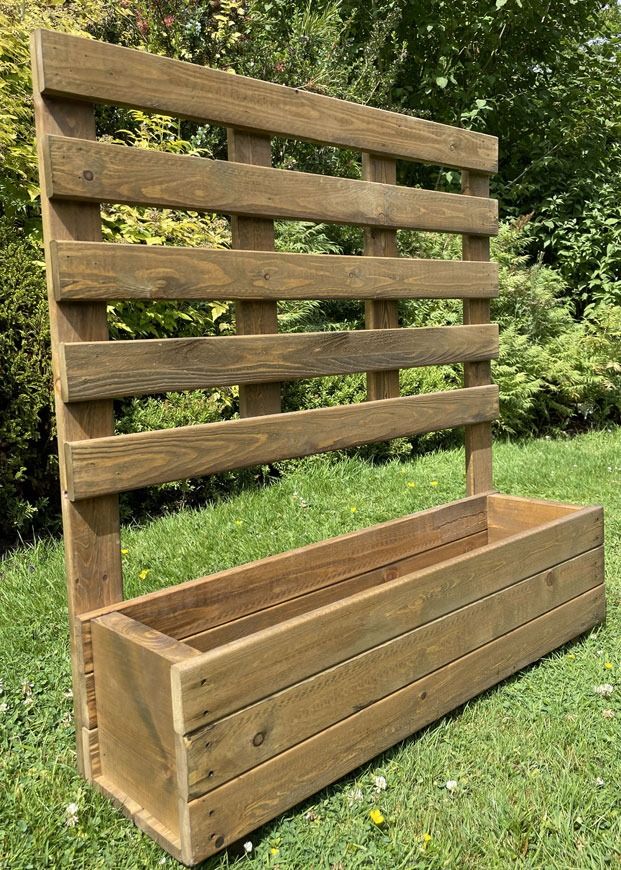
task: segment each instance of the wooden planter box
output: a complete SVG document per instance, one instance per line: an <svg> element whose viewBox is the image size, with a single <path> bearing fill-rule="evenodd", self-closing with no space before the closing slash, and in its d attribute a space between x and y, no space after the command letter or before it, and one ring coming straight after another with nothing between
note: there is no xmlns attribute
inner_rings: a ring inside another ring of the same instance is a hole
<svg viewBox="0 0 621 870"><path fill-rule="evenodd" d="M121 802L133 819L185 864L204 859L475 695L601 621L604 611L602 510L493 494L476 496L236 568L81 617L85 661L93 666L99 741L98 787Z"/></svg>
<svg viewBox="0 0 621 870"><path fill-rule="evenodd" d="M190 865L211 855L478 693L601 621L604 616L602 510L493 495L492 422L499 414L498 388L491 381L491 362L498 354L498 328L490 322L490 299L498 294L498 268L489 261L489 238L498 232L498 205L490 196L490 177L497 169L497 140L491 136L64 34L37 31L32 38L33 92L40 171L64 529L79 770L176 857ZM124 602L118 494L125 491L453 427L464 427L467 499ZM103 202L231 215L231 250L103 242L100 206ZM97 141L94 106L100 102L227 127L227 161ZM110 301L211 302L234 302L236 334L108 342L107 310ZM238 386L240 419L115 435L114 398ZM274 219L362 226L365 256L300 254L274 251ZM316 299L348 300L365 306L365 329L278 335L277 302ZM275 135L360 151L361 179L272 168L271 140ZM281 384L290 380L366 372L367 402L281 413ZM463 299L463 325L400 328L399 299ZM461 234L462 261L398 257L398 229ZM463 389L400 396L400 369L463 363ZM397 184L397 159L453 167L462 172L462 194Z"/></svg>

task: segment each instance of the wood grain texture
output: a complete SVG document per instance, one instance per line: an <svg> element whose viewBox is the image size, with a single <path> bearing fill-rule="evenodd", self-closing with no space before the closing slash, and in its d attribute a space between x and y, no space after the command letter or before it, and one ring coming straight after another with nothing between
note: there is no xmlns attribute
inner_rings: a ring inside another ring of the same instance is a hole
<svg viewBox="0 0 621 870"><path fill-rule="evenodd" d="M601 621L604 611L603 587L599 586L425 677L338 723L189 804L190 824L194 861L199 860L228 845L386 749Z"/></svg>
<svg viewBox="0 0 621 870"><path fill-rule="evenodd" d="M383 299L365 301L365 325L367 329L393 329L398 327L398 303L394 300ZM396 231L373 227L364 227L364 252L365 256L398 257ZM367 373L367 395L369 400L397 397L400 393L398 368L387 371L376 371L369 369ZM397 181L396 172L396 161L364 152L362 156L362 178L367 181L395 185Z"/></svg>
<svg viewBox="0 0 621 870"><path fill-rule="evenodd" d="M468 495L491 490L493 484L492 422L482 422L465 428L466 490ZM463 235L463 259L470 261L488 261L490 257L489 239L479 235ZM464 387L479 386L492 383L490 361L478 361L464 363ZM490 322L490 306L489 299L472 299L464 300L463 324L486 324ZM462 192L467 195L486 199L489 195L489 176L465 171L462 176Z"/></svg>
<svg viewBox="0 0 621 870"><path fill-rule="evenodd" d="M364 371L380 372L391 369L452 363L496 357L498 353L498 329L496 325L284 334L273 336L256 335L104 342L80 342L61 345L60 372L63 401L70 402L240 384L257 384Z"/></svg>
<svg viewBox="0 0 621 870"><path fill-rule="evenodd" d="M182 849L181 838L172 831L165 827L162 823L119 788L115 783L105 776L97 775L92 785L106 797L128 818L140 829L174 857L178 861L188 864L192 863L191 851Z"/></svg>
<svg viewBox="0 0 621 870"><path fill-rule="evenodd" d="M277 301L237 300L235 307L236 332L241 336L265 333L276 333L278 329ZM280 384L272 382L270 378L268 382L249 382L240 384L239 395L240 417L249 417L277 413L281 410ZM247 218L233 215L231 224L233 249L242 249L274 251L274 221L257 218ZM271 143L270 138L241 132L229 127L228 134L228 161L271 167Z"/></svg>
<svg viewBox="0 0 621 870"><path fill-rule="evenodd" d="M108 337L105 303L58 305L54 293L50 247L51 240L101 240L99 207L80 203L51 202L47 176L41 171L41 205L48 284L48 300L58 446L68 606L70 629L74 703L79 768L84 774L88 767L79 735L84 724L82 714L86 705L84 679L80 668L78 640L75 631L75 618L82 612L119 601L122 593L118 498L114 495L72 503L66 496L66 471L64 463L64 442L71 440L110 435L114 432L111 400L66 408L60 394L58 349L61 342L104 340ZM33 91L38 157L42 167L44 138L51 133L83 140L96 138L93 106L65 101L50 100L42 96L38 72L41 62L40 45L36 37L32 40Z"/></svg>
<svg viewBox="0 0 621 870"><path fill-rule="evenodd" d="M601 584L603 580L603 547L599 547L448 614L335 666L189 735L185 742L187 757L187 780L184 784L184 797L194 799L328 727L479 647Z"/></svg>
<svg viewBox="0 0 621 870"><path fill-rule="evenodd" d="M335 255L278 253L263 251L240 251L101 243L51 242L52 277L57 300L172 299L273 299L349 298L353 299L494 297L498 292L498 264L457 261Z"/></svg>
<svg viewBox="0 0 621 870"><path fill-rule="evenodd" d="M82 629L82 667L85 672L92 671L91 620L97 617L117 611L175 638L181 639L381 567L388 564L485 531L487 527L487 501L485 495L464 499L261 559L97 610L79 618Z"/></svg>
<svg viewBox="0 0 621 870"><path fill-rule="evenodd" d="M299 595L282 603L267 607L254 613L202 630L197 616L197 633L186 636L184 631L183 642L201 652L211 649L259 630L353 594L390 581L405 574L487 545L487 531L482 531L386 565L306 594ZM94 674L91 669L85 676L88 706L85 718L89 727L95 728L97 720ZM92 657L88 664L92 669Z"/></svg>
<svg viewBox="0 0 621 870"><path fill-rule="evenodd" d="M347 147L371 150L378 154L496 173L498 144L496 137L307 92L120 47L48 31L39 31L36 39L40 42L39 71L43 89L47 94L122 105L263 133L269 133Z"/></svg>
<svg viewBox="0 0 621 870"><path fill-rule="evenodd" d="M269 607L252 614L183 638L185 643L202 652L212 649L260 630L351 595L392 581L400 577L450 558L470 552L486 545L488 541L487 531L482 531L389 563L383 566L348 579Z"/></svg>
<svg viewBox="0 0 621 870"><path fill-rule="evenodd" d="M365 591L205 653L174 668L173 686L179 681L184 733L207 724L322 670L466 605L603 544L602 509L586 508L580 512L456 558L400 578L387 585ZM226 678L231 672L237 675L233 682Z"/></svg>
<svg viewBox="0 0 621 870"><path fill-rule="evenodd" d="M498 226L497 201L489 199L285 170L54 136L49 136L44 143L44 169L51 194L54 198L93 202L113 202L219 212L254 217L300 219L374 226L496 235Z"/></svg>
<svg viewBox="0 0 621 870"><path fill-rule="evenodd" d="M191 648L119 613L112 613L95 620L92 625L92 634L101 775L108 779L150 813L175 835L179 835L177 760L178 749L173 728L170 669L173 664L199 654Z"/></svg>
<svg viewBox="0 0 621 870"><path fill-rule="evenodd" d="M318 453L491 419L498 413L498 389L494 386L464 389L343 406L338 406L215 423L65 443L69 498L77 500L110 493L120 492L164 482Z"/></svg>
<svg viewBox="0 0 621 870"><path fill-rule="evenodd" d="M552 501L543 501L526 498L507 496L500 498L491 495L488 499L488 529L490 536L490 540L503 537L522 531L536 524L548 522L561 515L568 515L580 509L575 506Z"/></svg>

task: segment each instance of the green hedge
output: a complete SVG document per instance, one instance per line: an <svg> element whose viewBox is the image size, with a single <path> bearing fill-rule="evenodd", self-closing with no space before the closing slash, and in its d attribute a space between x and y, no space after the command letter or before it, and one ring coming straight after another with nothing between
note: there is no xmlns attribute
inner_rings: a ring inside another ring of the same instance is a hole
<svg viewBox="0 0 621 870"><path fill-rule="evenodd" d="M57 526L58 502L57 469L52 409L52 384L49 347L49 331L45 283L41 251L32 240L18 236L0 223L0 355L2 374L0 381L0 513L3 519L0 534L0 545L11 543L17 535L30 536L35 530Z"/></svg>

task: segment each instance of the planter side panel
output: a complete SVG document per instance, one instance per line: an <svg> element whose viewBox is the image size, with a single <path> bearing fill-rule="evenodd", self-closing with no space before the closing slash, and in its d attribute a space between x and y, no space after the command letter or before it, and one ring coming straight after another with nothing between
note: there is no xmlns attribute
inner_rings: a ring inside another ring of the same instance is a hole
<svg viewBox="0 0 621 870"><path fill-rule="evenodd" d="M604 616L605 602L602 584L593 589L418 680L245 773L188 805L189 834L192 844L192 862L196 863L231 843L436 719L523 667L600 622Z"/></svg>
<svg viewBox="0 0 621 870"><path fill-rule="evenodd" d="M600 584L603 565L603 548L599 547L437 619L328 669L187 736L187 797L195 798L213 789L392 693Z"/></svg>
<svg viewBox="0 0 621 870"><path fill-rule="evenodd" d="M601 509L587 508L511 538L455 558L326 606L205 653L174 668L173 680L179 685L179 732L186 734L212 723L261 699L398 636L603 544Z"/></svg>
<svg viewBox="0 0 621 870"><path fill-rule="evenodd" d="M117 612L93 621L92 630L97 703L100 776L110 787L153 816L178 838L179 832L179 806L177 776L177 740L173 727L170 670L172 664L197 653L193 650Z"/></svg>

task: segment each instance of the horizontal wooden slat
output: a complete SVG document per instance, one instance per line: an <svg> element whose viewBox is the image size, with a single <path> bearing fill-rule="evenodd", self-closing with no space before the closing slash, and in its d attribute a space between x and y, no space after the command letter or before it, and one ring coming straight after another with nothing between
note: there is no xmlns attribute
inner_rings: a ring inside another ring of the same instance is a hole
<svg viewBox="0 0 621 870"><path fill-rule="evenodd" d="M215 842L225 847L292 806L476 695L601 621L605 607L603 587L599 586L563 605L442 668L338 723L189 804L189 815L195 861L213 853Z"/></svg>
<svg viewBox="0 0 621 870"><path fill-rule="evenodd" d="M487 498L482 495L459 500L271 556L150 593L78 616L82 639L82 667L85 672L92 671L92 652L89 623L96 617L118 611L161 632L180 640L211 628L401 560L485 531L487 527Z"/></svg>
<svg viewBox="0 0 621 870"><path fill-rule="evenodd" d="M125 491L165 482L351 447L496 418L498 411L498 388L494 385L343 406L339 406L213 423L65 443L69 499L75 500L108 493Z"/></svg>
<svg viewBox="0 0 621 870"><path fill-rule="evenodd" d="M497 200L271 168L63 137L49 136L43 145L46 180L51 197L94 202L113 202L219 212L237 215L293 219L488 235L496 235L498 226Z"/></svg>
<svg viewBox="0 0 621 870"><path fill-rule="evenodd" d="M139 108L201 121L208 121L250 132L267 133L364 150L384 155L494 173L497 169L498 144L496 137L328 97L107 44L47 31L38 31L36 59L42 91L49 96L61 96Z"/></svg>
<svg viewBox="0 0 621 870"><path fill-rule="evenodd" d="M487 325L267 335L230 336L172 339L66 343L60 347L60 376L63 401L69 402L241 384L283 381L365 371L379 371L495 358L498 353L498 329L496 325Z"/></svg>
<svg viewBox="0 0 621 870"><path fill-rule="evenodd" d="M187 733L335 664L519 581L603 544L602 508L586 509L543 526L398 579L390 584L365 591L205 653L173 667L179 681L182 701L176 728ZM231 672L237 676L234 682L226 678Z"/></svg>
<svg viewBox="0 0 621 870"><path fill-rule="evenodd" d="M186 797L196 798L240 774L416 680L600 584L603 580L603 547L599 547L435 620L337 665L192 734L186 739L187 767ZM205 691L205 706L209 703L209 691Z"/></svg>
<svg viewBox="0 0 621 870"><path fill-rule="evenodd" d="M369 257L235 250L218 250L140 245L57 241L50 244L52 277L56 298L60 301L131 299L157 300L260 299L309 299L332 298L371 299L492 297L498 295L498 267L496 263L380 257Z"/></svg>

